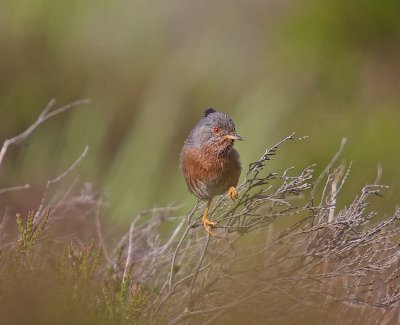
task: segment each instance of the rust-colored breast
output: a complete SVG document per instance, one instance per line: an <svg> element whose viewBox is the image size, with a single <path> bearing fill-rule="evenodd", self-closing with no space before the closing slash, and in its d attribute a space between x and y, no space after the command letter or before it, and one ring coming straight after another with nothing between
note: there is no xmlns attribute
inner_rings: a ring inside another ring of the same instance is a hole
<svg viewBox="0 0 400 325"><path fill-rule="evenodd" d="M223 194L232 186L236 186L240 177L241 167L238 152L232 148L227 155L219 157L215 152L206 148L200 148L184 146L182 149L180 158L181 162L181 169L189 190L197 197L203 200L207 200L217 195Z"/></svg>

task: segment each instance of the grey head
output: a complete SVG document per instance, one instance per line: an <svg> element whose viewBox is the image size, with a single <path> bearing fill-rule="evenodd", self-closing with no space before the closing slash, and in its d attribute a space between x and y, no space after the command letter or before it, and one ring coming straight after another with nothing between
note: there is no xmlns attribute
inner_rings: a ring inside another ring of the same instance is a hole
<svg viewBox="0 0 400 325"><path fill-rule="evenodd" d="M230 117L224 113L219 112L212 108L208 108L204 113L202 118L190 133L188 139L186 140L186 144L191 146L198 147L206 146L207 147L215 147L216 150L225 150L228 148L232 147L235 140L243 140L243 138L236 133L235 125Z"/></svg>

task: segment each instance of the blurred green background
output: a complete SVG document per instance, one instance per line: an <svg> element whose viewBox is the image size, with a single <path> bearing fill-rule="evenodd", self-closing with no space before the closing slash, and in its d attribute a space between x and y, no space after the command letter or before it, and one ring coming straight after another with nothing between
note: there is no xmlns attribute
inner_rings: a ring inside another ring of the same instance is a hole
<svg viewBox="0 0 400 325"><path fill-rule="evenodd" d="M383 183L392 186L379 206L392 212L394 203L399 203L400 126L400 0L333 1L291 0L251 1L127 1L61 0L13 1L5 0L0 2L0 141L17 134L30 124L54 96L60 105L82 98L92 98L93 102L43 124L24 145L11 148L0 173L0 188L27 183L33 184L32 190L1 196L2 206L14 205L16 209L31 209L37 206L47 179L63 171L89 144L91 152L76 172L82 180L92 181L107 193L110 203L110 219L129 222L140 209L183 203L188 211L194 199L187 191L178 168L180 147L205 108L214 107L231 115L238 131L247 141L237 144L245 170L250 162L259 158L266 148L295 130L298 136L309 135L305 142L286 144L270 165L272 170L294 165L299 168L317 162L317 173L326 166L338 148L342 137L349 138L343 158L353 162L352 173L339 204L349 204L362 185L374 182L378 163L383 167Z"/></svg>

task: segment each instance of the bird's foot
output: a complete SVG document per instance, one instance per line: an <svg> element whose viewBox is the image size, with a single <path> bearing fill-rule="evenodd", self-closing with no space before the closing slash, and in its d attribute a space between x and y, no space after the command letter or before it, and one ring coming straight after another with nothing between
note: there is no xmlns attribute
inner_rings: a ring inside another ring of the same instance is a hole
<svg viewBox="0 0 400 325"><path fill-rule="evenodd" d="M238 192L235 187L230 187L228 191L228 195L232 201L233 201L238 198Z"/></svg>
<svg viewBox="0 0 400 325"><path fill-rule="evenodd" d="M216 227L217 225L217 223L212 221L208 219L208 214L206 213L202 216L201 223L204 227L206 231L210 236L214 235L211 230L212 227Z"/></svg>

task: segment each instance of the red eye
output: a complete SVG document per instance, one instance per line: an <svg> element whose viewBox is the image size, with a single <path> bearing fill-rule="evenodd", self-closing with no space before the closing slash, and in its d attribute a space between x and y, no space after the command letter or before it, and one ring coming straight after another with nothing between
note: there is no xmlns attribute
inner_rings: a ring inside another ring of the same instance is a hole
<svg viewBox="0 0 400 325"><path fill-rule="evenodd" d="M220 132L220 128L216 127L213 129L213 131L216 135L217 134Z"/></svg>

